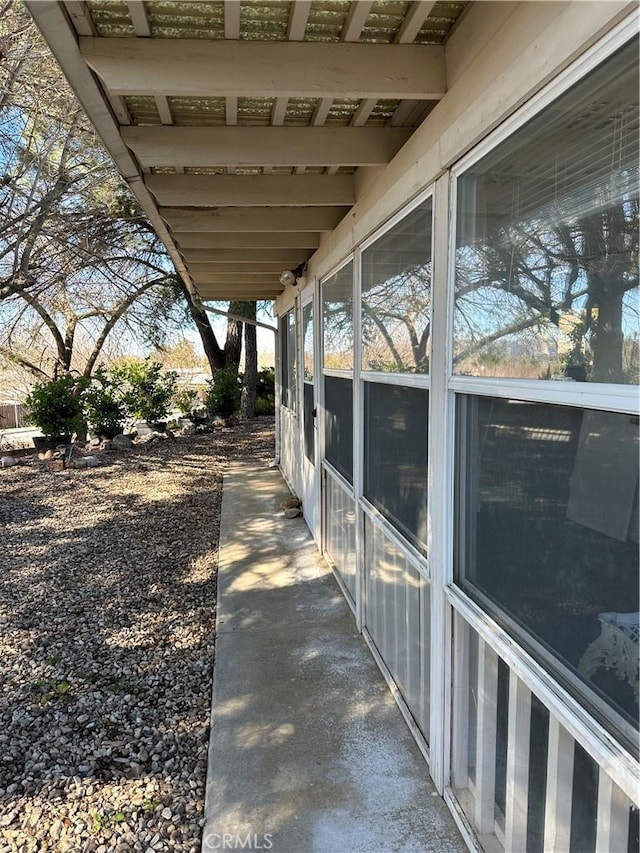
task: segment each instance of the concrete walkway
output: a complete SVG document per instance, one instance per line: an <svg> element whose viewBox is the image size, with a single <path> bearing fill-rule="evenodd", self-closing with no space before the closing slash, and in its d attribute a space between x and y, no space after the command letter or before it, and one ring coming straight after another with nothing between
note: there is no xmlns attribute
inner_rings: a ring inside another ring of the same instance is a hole
<svg viewBox="0 0 640 853"><path fill-rule="evenodd" d="M357 633L353 617L328 567L320 557L302 519L286 520L278 508L288 491L278 471L238 466L224 480L218 596L218 624L203 845L204 853L222 850L271 850L277 853L438 852L466 850L446 806L434 790L425 764L363 639Z"/></svg>

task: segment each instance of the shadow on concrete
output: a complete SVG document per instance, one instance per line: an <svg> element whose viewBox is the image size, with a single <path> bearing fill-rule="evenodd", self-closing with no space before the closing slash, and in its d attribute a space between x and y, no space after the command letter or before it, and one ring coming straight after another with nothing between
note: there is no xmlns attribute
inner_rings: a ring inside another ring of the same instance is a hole
<svg viewBox="0 0 640 853"><path fill-rule="evenodd" d="M288 492L278 472L244 468L227 473L224 483L219 576L218 625L203 851L240 848L249 841L254 849L270 849L284 853L379 851L466 851L448 809L432 787L427 768L362 638L358 635L352 614L327 566L318 555L302 519L286 520L277 508Z"/></svg>

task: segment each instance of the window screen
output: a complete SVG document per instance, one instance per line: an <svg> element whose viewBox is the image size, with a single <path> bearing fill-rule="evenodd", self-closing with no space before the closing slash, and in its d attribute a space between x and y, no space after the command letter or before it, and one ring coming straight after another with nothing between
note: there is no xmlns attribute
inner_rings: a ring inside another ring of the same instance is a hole
<svg viewBox="0 0 640 853"><path fill-rule="evenodd" d="M456 570L460 584L498 617L509 616L506 628L516 632L526 644L535 639L534 651L553 666L556 660L562 662L570 688L588 684L593 705L617 726L619 719L634 728L638 719L638 482L638 419L629 415L493 398L458 397L457 527Z"/></svg>
<svg viewBox="0 0 640 853"><path fill-rule="evenodd" d="M324 381L325 397L324 401L325 441L325 458L349 483L353 483L353 388L351 379L325 376Z"/></svg>
<svg viewBox="0 0 640 853"><path fill-rule="evenodd" d="M364 472L364 496L377 508L410 540L424 551L427 539L428 395L426 389L421 389L366 382L364 388L365 423Z"/></svg>

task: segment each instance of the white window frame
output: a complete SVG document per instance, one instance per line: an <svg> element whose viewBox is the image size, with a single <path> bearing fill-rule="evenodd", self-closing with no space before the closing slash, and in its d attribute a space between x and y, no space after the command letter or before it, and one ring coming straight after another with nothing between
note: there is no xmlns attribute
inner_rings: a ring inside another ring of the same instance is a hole
<svg viewBox="0 0 640 853"><path fill-rule="evenodd" d="M524 379L490 379L452 375L454 317L457 180L475 163L499 145L620 48L638 34L636 15L632 15L611 30L596 45L589 49L454 165L450 170L446 341L433 342L440 348L436 357L444 362L444 388L434 388L441 414L446 411L444 433L441 437L445 469L443 478L434 480L430 500L442 500L448 509L439 534L445 546L444 591L451 606L505 662L510 668L550 711L550 720L564 728L608 775L630 800L636 800L640 782L640 764L592 714L482 608L453 583L454 507L452 478L456 460L454 402L456 394L497 397L638 415L639 394L638 387L599 383L585 383ZM464 672L463 648L457 643L453 671ZM454 794L445 779L446 799L455 812ZM451 768L451 746L444 740L446 767ZM445 705L451 707L450 686Z"/></svg>

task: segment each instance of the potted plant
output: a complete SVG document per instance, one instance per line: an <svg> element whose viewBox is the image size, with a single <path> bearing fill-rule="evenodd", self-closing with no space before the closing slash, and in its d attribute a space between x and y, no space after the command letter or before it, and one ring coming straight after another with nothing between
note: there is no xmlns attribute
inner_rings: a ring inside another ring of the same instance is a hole
<svg viewBox="0 0 640 853"><path fill-rule="evenodd" d="M71 442L73 434L78 432L84 428L84 414L81 396L85 381L67 374L58 378L37 384L25 400L29 422L41 429L42 435L32 438L37 450L52 449L61 444L67 444Z"/></svg>
<svg viewBox="0 0 640 853"><path fill-rule="evenodd" d="M84 409L87 422L94 433L102 438L112 439L117 435L122 433L126 418L126 408L122 397L113 378L108 376L104 369L100 368L94 374L92 384L84 391L83 398Z"/></svg>
<svg viewBox="0 0 640 853"><path fill-rule="evenodd" d="M153 429L163 432L166 428L166 418L171 408L171 403L177 387L177 374L173 371L164 372L160 363L148 358L143 361L131 363L115 369L112 374L115 382L120 385L123 391L123 399L127 409L137 420L145 422Z"/></svg>

